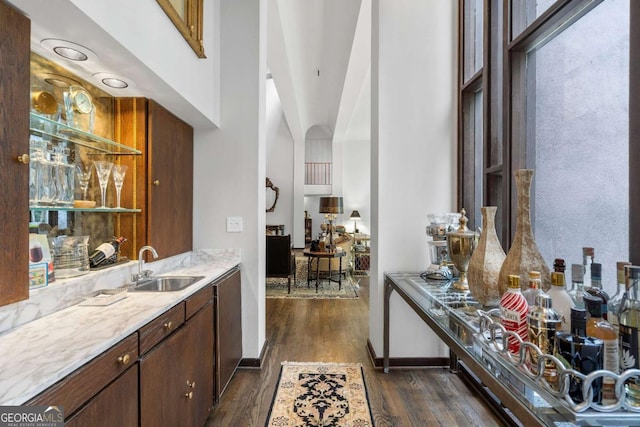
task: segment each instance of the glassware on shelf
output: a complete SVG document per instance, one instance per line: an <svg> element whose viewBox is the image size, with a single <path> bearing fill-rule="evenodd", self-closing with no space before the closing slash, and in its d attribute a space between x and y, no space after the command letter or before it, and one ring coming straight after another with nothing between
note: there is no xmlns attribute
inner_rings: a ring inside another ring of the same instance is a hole
<svg viewBox="0 0 640 427"><path fill-rule="evenodd" d="M101 208L107 208L106 203L106 192L107 186L111 172L113 167L113 163L108 161L94 161L94 164L98 178L101 190Z"/></svg>
<svg viewBox="0 0 640 427"><path fill-rule="evenodd" d="M81 191L82 191L82 200L87 200L87 193L89 184L91 177L93 165L91 163L87 164L81 163L83 164L76 165L76 173Z"/></svg>
<svg viewBox="0 0 640 427"><path fill-rule="evenodd" d="M57 191L56 205L63 206L72 206L74 202L74 197L75 179L73 167L68 160L69 148L59 146L54 148L53 158L55 163L55 179Z"/></svg>
<svg viewBox="0 0 640 427"><path fill-rule="evenodd" d="M116 208L121 208L121 192L125 176L127 169L127 165L115 164L113 165L112 174L114 183L116 190L117 204Z"/></svg>

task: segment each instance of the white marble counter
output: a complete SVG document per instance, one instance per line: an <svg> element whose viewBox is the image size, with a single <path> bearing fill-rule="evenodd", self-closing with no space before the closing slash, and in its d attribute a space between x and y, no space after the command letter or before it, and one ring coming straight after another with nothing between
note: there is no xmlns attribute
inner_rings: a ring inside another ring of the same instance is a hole
<svg viewBox="0 0 640 427"><path fill-rule="evenodd" d="M0 373L0 405L18 405L22 404L97 356L156 317L236 266L240 264L240 250L200 250L147 265L157 275L165 274L178 275L205 276L205 278L180 291L159 293L147 292L128 292L127 297L108 306L90 306L72 305L6 331L0 335L0 359L3 364ZM111 280L109 285L101 288L114 288L126 284L126 279L119 283ZM96 273L96 283L103 277ZM88 274L84 280L92 281ZM79 302L79 297L72 298Z"/></svg>

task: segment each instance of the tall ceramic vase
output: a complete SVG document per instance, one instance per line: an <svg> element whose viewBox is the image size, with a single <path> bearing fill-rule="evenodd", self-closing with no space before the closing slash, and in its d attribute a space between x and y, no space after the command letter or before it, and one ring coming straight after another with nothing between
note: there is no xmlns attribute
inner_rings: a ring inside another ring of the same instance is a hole
<svg viewBox="0 0 640 427"><path fill-rule="evenodd" d="M468 281L471 294L482 306L487 308L498 307L502 293L499 287L499 274L506 255L499 241L495 228L495 218L497 207L493 206L481 207L482 217L482 231L477 246L474 251L470 260L468 268Z"/></svg>
<svg viewBox="0 0 640 427"><path fill-rule="evenodd" d="M500 271L499 278L500 293L505 293L508 286L508 276L512 274L520 276L521 289L525 290L528 286L528 272L534 270L541 272L543 290L547 290L551 287L550 278L550 271L535 242L532 230L530 211L530 190L534 171L530 169L522 169L514 171L517 193L517 221L514 239Z"/></svg>

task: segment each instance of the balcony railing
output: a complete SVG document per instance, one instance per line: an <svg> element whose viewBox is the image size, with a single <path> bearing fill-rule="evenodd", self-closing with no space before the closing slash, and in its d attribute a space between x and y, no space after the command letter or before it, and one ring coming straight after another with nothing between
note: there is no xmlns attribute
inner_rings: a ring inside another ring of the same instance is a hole
<svg viewBox="0 0 640 427"><path fill-rule="evenodd" d="M332 185L332 163L328 162L305 162L305 185Z"/></svg>

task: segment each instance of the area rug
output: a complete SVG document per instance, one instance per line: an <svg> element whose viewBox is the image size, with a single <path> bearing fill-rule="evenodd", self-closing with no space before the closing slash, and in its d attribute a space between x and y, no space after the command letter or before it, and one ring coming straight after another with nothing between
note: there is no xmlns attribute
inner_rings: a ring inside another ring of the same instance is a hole
<svg viewBox="0 0 640 427"><path fill-rule="evenodd" d="M276 390L265 427L323 427L327 426L338 427L374 427L361 363L311 363L283 362Z"/></svg>
<svg viewBox="0 0 640 427"><path fill-rule="evenodd" d="M308 288L306 277L302 281L298 278L296 283L291 282L291 292L287 293L287 279L275 278L266 278L266 298L319 299L358 299L359 286L348 274L347 277L342 279L342 286L339 290L339 284L332 281L322 280L318 288L318 292L316 292L315 281L313 280Z"/></svg>

